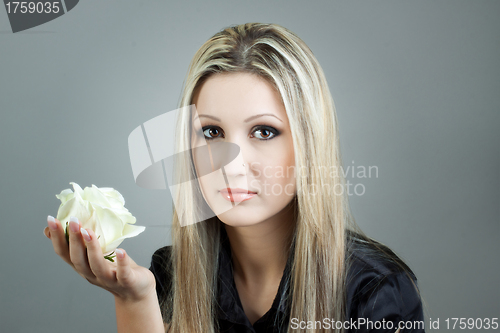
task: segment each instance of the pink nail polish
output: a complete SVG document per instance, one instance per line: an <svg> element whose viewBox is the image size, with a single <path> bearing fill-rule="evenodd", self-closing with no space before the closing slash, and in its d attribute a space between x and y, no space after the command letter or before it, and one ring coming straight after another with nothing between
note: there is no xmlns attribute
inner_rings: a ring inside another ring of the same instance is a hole
<svg viewBox="0 0 500 333"><path fill-rule="evenodd" d="M117 257L121 259L123 259L125 255L124 253L125 252L120 249L116 249L115 252Z"/></svg>
<svg viewBox="0 0 500 333"><path fill-rule="evenodd" d="M71 231L72 232L78 232L80 229L80 225L78 224L78 220L76 221L72 219L72 220L69 221L69 228Z"/></svg>
<svg viewBox="0 0 500 333"><path fill-rule="evenodd" d="M91 237L88 233L84 228L81 228L80 230L83 237L85 241L89 242L90 240L91 242Z"/></svg>
<svg viewBox="0 0 500 333"><path fill-rule="evenodd" d="M54 217L53 217L49 215L47 218L48 225L51 230L57 230L57 223L55 221Z"/></svg>

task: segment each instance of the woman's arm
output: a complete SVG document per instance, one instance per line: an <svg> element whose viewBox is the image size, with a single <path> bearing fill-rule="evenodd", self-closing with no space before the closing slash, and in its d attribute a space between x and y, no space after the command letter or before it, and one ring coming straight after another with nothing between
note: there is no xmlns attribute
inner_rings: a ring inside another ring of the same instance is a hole
<svg viewBox="0 0 500 333"><path fill-rule="evenodd" d="M163 333L167 331L167 326L163 325L163 322L157 297L156 292L153 292L144 299L140 301L128 301L116 296L115 299L116 315L117 323L118 333L147 332L158 333Z"/></svg>

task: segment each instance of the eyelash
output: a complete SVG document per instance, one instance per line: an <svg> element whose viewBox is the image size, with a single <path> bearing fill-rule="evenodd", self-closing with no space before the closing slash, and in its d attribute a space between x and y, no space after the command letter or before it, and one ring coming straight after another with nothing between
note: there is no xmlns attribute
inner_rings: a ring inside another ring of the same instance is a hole
<svg viewBox="0 0 500 333"><path fill-rule="evenodd" d="M265 130L269 131L274 134L269 138L265 138L263 139L257 138L258 140L265 141L271 140L280 135L279 131L273 127L265 125L257 125L252 132L253 133L259 130ZM222 129L218 126L210 125L209 125L202 127L202 129L203 135L206 140L213 140L220 137L208 137L204 134L206 130L212 129L216 129L222 132Z"/></svg>

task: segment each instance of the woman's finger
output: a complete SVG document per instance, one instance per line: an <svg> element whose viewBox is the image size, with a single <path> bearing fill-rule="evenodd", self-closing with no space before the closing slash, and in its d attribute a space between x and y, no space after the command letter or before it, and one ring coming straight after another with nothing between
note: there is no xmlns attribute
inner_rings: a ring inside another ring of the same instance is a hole
<svg viewBox="0 0 500 333"><path fill-rule="evenodd" d="M118 282L122 285L126 286L131 284L134 277L134 274L130 265L130 260L128 256L125 251L126 250L120 249L115 250L117 262L117 271L116 273Z"/></svg>
<svg viewBox="0 0 500 333"><path fill-rule="evenodd" d="M81 226L76 217L71 217L70 222L68 226L69 230L69 252L70 258L77 272L84 277L90 280L96 279L89 265L87 255L87 250L85 245L83 239L81 232Z"/></svg>
<svg viewBox="0 0 500 333"><path fill-rule="evenodd" d="M60 256L63 260L72 266L73 265L70 259L69 253L69 249L61 223L53 217L49 215L47 219L50 236L53 246L55 253Z"/></svg>
<svg viewBox="0 0 500 333"><path fill-rule="evenodd" d="M93 230L89 229L80 229L87 248L87 252L88 260L90 268L93 273L98 279L109 280L114 277L112 275L112 271L109 265L104 258L100 244Z"/></svg>
<svg viewBox="0 0 500 333"><path fill-rule="evenodd" d="M44 235L48 238L50 239L50 234L49 227L45 227L43 231Z"/></svg>

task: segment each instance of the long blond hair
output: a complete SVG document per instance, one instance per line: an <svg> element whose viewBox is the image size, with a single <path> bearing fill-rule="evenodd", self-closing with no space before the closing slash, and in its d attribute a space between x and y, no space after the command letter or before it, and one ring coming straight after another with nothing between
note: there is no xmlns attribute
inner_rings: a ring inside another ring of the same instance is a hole
<svg viewBox="0 0 500 333"><path fill-rule="evenodd" d="M322 68L309 48L296 34L277 24L248 23L225 28L214 35L196 52L189 66L179 107L185 107L191 105L196 92L207 78L217 73L250 73L258 75L270 82L281 95L290 124L294 147L297 185L296 202L296 218L292 246L283 251L293 251L293 262L291 268L291 296L290 317L302 320L319 320L326 318L341 320L345 319L346 235L349 230L355 228L349 209L348 199L342 168L336 111ZM161 305L165 317L170 318L170 332L217 333L216 306L217 273L221 223L217 216L192 225L184 222L196 220L196 209L204 202L194 202L193 198L200 197L199 187L194 186L177 194L172 226L172 248L171 257L173 282L171 292ZM177 146L180 152L191 148L189 131L191 119L187 114L178 121L179 139ZM177 166L178 177L194 179L195 172L192 162L185 161ZM293 331L306 332L323 332L323 328L313 330L307 329ZM329 170L335 169L340 172L324 172L325 167Z"/></svg>

